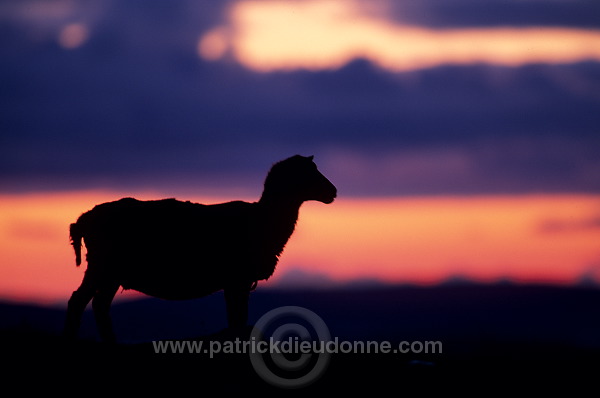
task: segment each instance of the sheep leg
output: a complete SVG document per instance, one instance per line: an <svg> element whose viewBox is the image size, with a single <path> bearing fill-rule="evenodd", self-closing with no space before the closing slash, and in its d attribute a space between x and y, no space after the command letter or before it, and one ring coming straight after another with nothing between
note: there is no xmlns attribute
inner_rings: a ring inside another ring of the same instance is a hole
<svg viewBox="0 0 600 398"><path fill-rule="evenodd" d="M97 327L101 340L105 342L112 343L116 343L116 338L113 331L112 322L110 315L110 307L113 299L120 285L118 284L108 284L98 289L92 300L92 305Z"/></svg>
<svg viewBox="0 0 600 398"><path fill-rule="evenodd" d="M228 324L230 329L241 329L247 325L248 317L248 303L251 284L239 284L230 286L224 289L224 293L226 304Z"/></svg>
<svg viewBox="0 0 600 398"><path fill-rule="evenodd" d="M89 272L86 271L84 278L79 288L73 292L68 302L65 322L63 332L63 336L68 339L72 340L76 338L81 322L82 317L86 307L96 292L96 289L94 281Z"/></svg>

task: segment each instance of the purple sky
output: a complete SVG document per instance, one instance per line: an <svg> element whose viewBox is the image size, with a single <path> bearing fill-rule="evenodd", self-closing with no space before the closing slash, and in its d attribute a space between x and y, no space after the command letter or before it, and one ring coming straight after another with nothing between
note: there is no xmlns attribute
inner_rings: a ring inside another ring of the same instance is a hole
<svg viewBox="0 0 600 398"><path fill-rule="evenodd" d="M442 194L600 192L600 134L600 64L592 61L572 64L534 64L515 67L492 65L448 66L398 73L385 71L365 60L356 60L337 70L256 73L229 59L215 62L202 61L194 51L199 36L224 22L226 2L156 1L44 2L26 0L18 2L0 1L0 105L0 192L13 192L91 188L187 189L202 192L234 187L254 193L271 163L294 154L312 155L345 196ZM392 15L400 23L439 28L516 26L543 26L600 29L600 3L592 1L426 1L395 1ZM77 22L89 26L89 37L82 47L66 51L55 39L62 26Z"/></svg>

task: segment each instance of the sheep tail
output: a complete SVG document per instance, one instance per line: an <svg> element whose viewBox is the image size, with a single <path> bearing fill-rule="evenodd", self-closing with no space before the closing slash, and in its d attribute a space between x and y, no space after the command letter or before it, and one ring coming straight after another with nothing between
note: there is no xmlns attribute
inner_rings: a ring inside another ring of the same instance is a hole
<svg viewBox="0 0 600 398"><path fill-rule="evenodd" d="M76 223L72 223L70 226L70 237L71 245L73 246L76 258L76 266L80 266L81 262L81 253L82 239L83 237L80 226Z"/></svg>

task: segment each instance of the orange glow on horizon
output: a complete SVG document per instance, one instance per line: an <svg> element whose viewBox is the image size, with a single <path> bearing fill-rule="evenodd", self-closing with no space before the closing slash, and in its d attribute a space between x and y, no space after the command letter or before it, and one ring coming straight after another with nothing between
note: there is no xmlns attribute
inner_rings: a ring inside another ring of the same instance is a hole
<svg viewBox="0 0 600 398"><path fill-rule="evenodd" d="M588 195L544 196L442 197L371 199L338 199L333 204L307 203L302 207L296 232L288 243L274 277L261 286L275 286L287 270L300 269L307 273L324 274L338 282L367 278L393 283L434 284L457 276L484 282L492 282L504 279L520 282L543 282L571 284L585 276L598 279L600 266L600 196ZM8 195L0 195L0 299L64 304L83 276L85 264L76 269L68 236L68 227L81 213L90 209L96 204L129 196L145 199L157 199L162 197L149 193L123 195L117 192L90 192ZM222 198L188 198L181 199L204 203L220 203Z"/></svg>
<svg viewBox="0 0 600 398"><path fill-rule="evenodd" d="M297 235L289 245L284 262L289 265L302 264L307 270L329 273L339 280L374 278L391 282L438 283L454 276L488 282L504 279L528 282L575 283L584 275L594 274L600 263L600 226L588 220L597 220L600 213L600 198L592 196L558 196L445 197L435 198L408 198L349 200L341 201L330 208L314 206L301 218ZM547 225L563 225L554 230Z"/></svg>
<svg viewBox="0 0 600 398"><path fill-rule="evenodd" d="M261 1L241 1L233 5L230 11L230 27L219 27L204 36L207 42L219 43L219 48L228 47L239 62L252 69L265 72L281 69L291 69L302 68L311 70L339 68L353 59L367 58L384 68L394 71L404 71L437 66L443 64L459 64L490 63L511 66L540 62L547 63L565 63L591 59L600 61L600 31L551 27L430 29L421 27L398 25L386 19L383 12L373 13L362 4L354 1L316 0L290 2L273 0ZM206 59L215 59L216 52L207 52Z"/></svg>

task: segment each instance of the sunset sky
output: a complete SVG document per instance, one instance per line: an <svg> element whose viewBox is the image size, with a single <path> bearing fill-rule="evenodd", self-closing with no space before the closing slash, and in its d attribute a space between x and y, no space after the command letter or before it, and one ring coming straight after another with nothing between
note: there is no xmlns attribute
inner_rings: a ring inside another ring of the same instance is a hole
<svg viewBox="0 0 600 398"><path fill-rule="evenodd" d="M308 203L302 207L299 223L274 276L265 286L318 285L363 281L433 284L460 279L487 282L600 283L600 8L598 1L424 0L163 1L93 1L22 0L0 2L0 256L0 299L56 303L66 300L79 283L85 267L76 268L68 237L68 224L96 204L129 196L145 199L172 197L208 204L237 199L253 201L259 198L266 172L273 163L295 154L314 155L319 168L338 188L338 200L332 204Z"/></svg>

